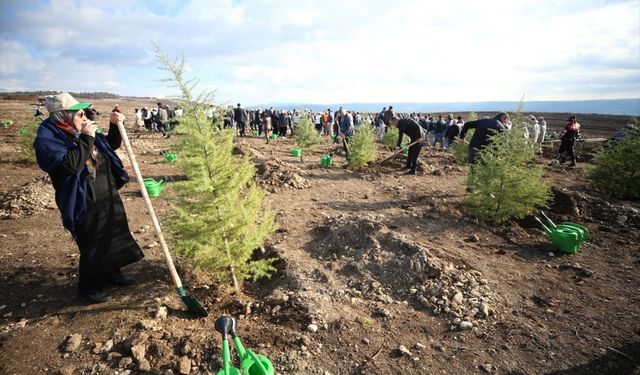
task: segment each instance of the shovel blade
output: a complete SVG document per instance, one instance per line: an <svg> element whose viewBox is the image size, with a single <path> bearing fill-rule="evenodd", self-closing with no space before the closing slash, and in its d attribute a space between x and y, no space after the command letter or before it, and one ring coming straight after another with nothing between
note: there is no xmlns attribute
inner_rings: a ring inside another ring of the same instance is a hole
<svg viewBox="0 0 640 375"><path fill-rule="evenodd" d="M208 312L197 299L193 296L189 295L184 295L186 296L181 296L182 302L188 307L188 311L200 317L208 317Z"/></svg>

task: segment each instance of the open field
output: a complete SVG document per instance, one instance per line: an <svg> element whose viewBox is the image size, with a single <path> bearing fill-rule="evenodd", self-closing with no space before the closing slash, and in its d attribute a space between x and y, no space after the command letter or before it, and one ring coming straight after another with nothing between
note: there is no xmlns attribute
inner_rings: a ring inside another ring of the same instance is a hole
<svg viewBox="0 0 640 375"><path fill-rule="evenodd" d="M46 174L24 161L18 145L19 128L32 120L30 101L0 101L0 119L14 120L13 126L0 130L0 205L2 212L0 238L0 374L121 374L147 371L136 348L142 349L150 373L214 374L220 369L220 340L212 325L219 315L230 314L239 318L239 332L247 346L269 356L279 374L613 374L636 374L640 369L640 204L607 198L592 189L584 174L595 144L578 144L578 168L546 167L545 177L554 183L554 199L547 211L555 221L569 220L588 226L592 236L574 256L557 252L533 219L516 220L495 228L463 216L462 204L468 167L457 165L448 154L423 151L418 176L402 176L403 157L395 158L359 173L343 169L344 159L328 140L303 162L289 155L294 140L281 138L267 145L262 138L237 138L238 150L251 154L280 226L265 247L266 254L280 257L278 273L271 279L245 284L242 295L234 296L228 288L217 285L178 257L178 267L188 287L211 312L208 318L194 319L185 314L174 290L136 182L131 182L121 190L131 230L147 256L128 270L139 282L131 288L113 289L114 301L88 306L75 299L79 251L63 229L49 184L39 180ZM180 136L163 139L161 134L144 132L130 134L143 175L164 178L182 175L173 164L164 163L162 155ZM630 120L623 116L579 115L585 137L607 136ZM171 182L161 197L153 200L156 213L171 209ZM115 100L94 101L103 129ZM569 114L544 114L550 130L561 128ZM134 107L153 106L153 102L117 101L130 119ZM335 165L321 169L318 159L328 151L336 152ZM68 335L82 335L77 349L65 351ZM119 151L129 170L125 150ZM380 147L380 158L391 154ZM546 156L538 161L547 165Z"/></svg>

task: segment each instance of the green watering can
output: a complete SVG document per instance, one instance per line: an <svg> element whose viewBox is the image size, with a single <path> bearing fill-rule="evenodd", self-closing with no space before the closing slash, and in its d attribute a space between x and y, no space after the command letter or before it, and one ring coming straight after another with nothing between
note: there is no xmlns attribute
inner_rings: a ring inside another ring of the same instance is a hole
<svg viewBox="0 0 640 375"><path fill-rule="evenodd" d="M556 225L542 210L541 213L547 222L546 226L538 217L534 217L542 226L545 232L551 240L554 245L562 252L572 254L577 252L584 241L588 240L589 236L589 232L587 228L578 224L570 222L566 222Z"/></svg>
<svg viewBox="0 0 640 375"><path fill-rule="evenodd" d="M275 375L275 371L272 364L268 358L262 355L256 354L250 350L246 350L237 334L237 322L235 318L223 316L216 320L215 324L215 328L222 336L222 344L223 364L222 368L216 375ZM230 334L237 350L240 363L240 369L232 366L230 354L229 334Z"/></svg>
<svg viewBox="0 0 640 375"><path fill-rule="evenodd" d="M297 147L297 148L292 149L291 154L292 156L296 157L300 157L302 153L302 149Z"/></svg>
<svg viewBox="0 0 640 375"><path fill-rule="evenodd" d="M164 188L164 181L157 181L152 178L144 178L143 181L148 194L151 197L157 197L161 194L160 193Z"/></svg>
<svg viewBox="0 0 640 375"><path fill-rule="evenodd" d="M166 153L164 156L165 161L172 163L176 161L177 157L177 153L173 152L169 152L171 153Z"/></svg>
<svg viewBox="0 0 640 375"><path fill-rule="evenodd" d="M329 167L332 163L332 157L329 155L323 155L320 160L321 167L322 166Z"/></svg>
<svg viewBox="0 0 640 375"><path fill-rule="evenodd" d="M276 139L278 138L278 134L272 133L274 134L271 134L270 138L272 139Z"/></svg>

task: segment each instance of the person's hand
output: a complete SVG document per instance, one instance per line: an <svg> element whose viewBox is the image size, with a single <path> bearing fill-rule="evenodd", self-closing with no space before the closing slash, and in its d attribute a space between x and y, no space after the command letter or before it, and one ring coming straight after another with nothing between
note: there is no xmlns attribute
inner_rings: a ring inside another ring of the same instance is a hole
<svg viewBox="0 0 640 375"><path fill-rule="evenodd" d="M82 122L80 133L85 134L95 138L95 135L97 127L94 121L86 120Z"/></svg>

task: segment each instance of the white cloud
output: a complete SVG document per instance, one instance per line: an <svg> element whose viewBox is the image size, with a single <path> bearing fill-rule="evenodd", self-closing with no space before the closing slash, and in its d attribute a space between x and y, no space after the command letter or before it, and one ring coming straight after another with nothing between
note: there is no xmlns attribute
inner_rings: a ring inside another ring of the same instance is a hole
<svg viewBox="0 0 640 375"><path fill-rule="evenodd" d="M72 89L67 86L82 86L84 91L114 90L122 94L145 95L173 92L154 80L162 76L153 57L152 39L173 57L184 53L188 60L188 73L201 79L203 89L218 89L217 100L225 102L262 103L270 101L340 102L430 102L496 100L518 100L523 93L531 100L640 97L640 3L636 1L607 2L570 0L559 3L544 1L470 1L428 2L403 0L393 1L304 1L268 0L248 1L214 0L134 2L121 0L109 2L60 0L3 8L0 20L1 89L20 80L28 88ZM73 78L49 74L54 68L74 72ZM34 82L29 77L35 69L44 77Z"/></svg>

